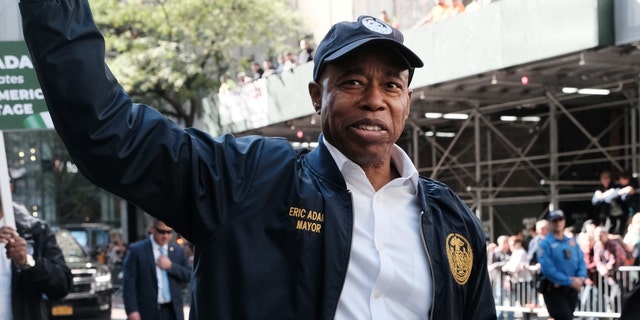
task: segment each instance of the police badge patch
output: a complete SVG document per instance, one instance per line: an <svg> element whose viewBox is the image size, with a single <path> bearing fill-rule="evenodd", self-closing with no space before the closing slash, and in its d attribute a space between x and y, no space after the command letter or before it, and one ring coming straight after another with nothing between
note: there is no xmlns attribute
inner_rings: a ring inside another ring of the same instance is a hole
<svg viewBox="0 0 640 320"><path fill-rule="evenodd" d="M470 276L473 263L473 254L471 246L467 239L461 235L456 233L452 233L447 236L446 243L446 251L452 275L456 282L460 285L466 284Z"/></svg>

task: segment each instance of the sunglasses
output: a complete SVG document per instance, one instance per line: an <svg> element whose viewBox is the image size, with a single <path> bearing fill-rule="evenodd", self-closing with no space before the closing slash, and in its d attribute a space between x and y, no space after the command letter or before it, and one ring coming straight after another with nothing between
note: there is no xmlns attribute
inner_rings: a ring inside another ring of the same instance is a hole
<svg viewBox="0 0 640 320"><path fill-rule="evenodd" d="M160 234L167 235L172 233L174 231L172 230L164 230L159 228L155 226L154 225L154 229Z"/></svg>

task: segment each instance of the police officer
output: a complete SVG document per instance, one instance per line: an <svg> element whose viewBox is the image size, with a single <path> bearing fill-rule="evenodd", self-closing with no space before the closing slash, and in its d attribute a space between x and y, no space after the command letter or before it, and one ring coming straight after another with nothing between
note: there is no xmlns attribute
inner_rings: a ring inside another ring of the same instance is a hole
<svg viewBox="0 0 640 320"><path fill-rule="evenodd" d="M578 301L578 294L587 275L582 253L574 238L570 238L564 235L566 221L562 210L554 210L547 215L550 222L550 232L541 242L537 253L543 279L539 285L550 316L557 320L571 320Z"/></svg>

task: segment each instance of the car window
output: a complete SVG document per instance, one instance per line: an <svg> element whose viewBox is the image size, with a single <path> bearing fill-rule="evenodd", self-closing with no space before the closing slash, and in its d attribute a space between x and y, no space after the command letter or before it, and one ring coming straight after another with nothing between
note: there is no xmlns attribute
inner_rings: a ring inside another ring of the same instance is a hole
<svg viewBox="0 0 640 320"><path fill-rule="evenodd" d="M110 235L108 230L96 230L93 234L93 240L94 246L98 247L102 247L104 248L108 247L108 246L110 242Z"/></svg>
<svg viewBox="0 0 640 320"><path fill-rule="evenodd" d="M71 235L75 238L82 247L87 248L88 244L88 239L87 232L83 230L70 230Z"/></svg>
<svg viewBox="0 0 640 320"><path fill-rule="evenodd" d="M85 258L87 255L83 249L69 231L65 230L58 230L56 233L56 239L65 257L65 258L74 257L81 258Z"/></svg>

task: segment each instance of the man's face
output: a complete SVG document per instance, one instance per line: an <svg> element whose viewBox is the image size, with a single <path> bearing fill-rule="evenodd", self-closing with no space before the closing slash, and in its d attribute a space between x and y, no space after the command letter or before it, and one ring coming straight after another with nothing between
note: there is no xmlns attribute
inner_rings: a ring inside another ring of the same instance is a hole
<svg viewBox="0 0 640 320"><path fill-rule="evenodd" d="M161 222L156 222L151 228L151 232L153 236L154 240L157 244L162 246L168 243L172 238L173 234L173 230L165 224Z"/></svg>
<svg viewBox="0 0 640 320"><path fill-rule="evenodd" d="M566 220L563 218L552 221L550 224L550 228L553 233L564 232L564 229L566 224Z"/></svg>
<svg viewBox="0 0 640 320"><path fill-rule="evenodd" d="M313 82L309 86L311 98L322 117L322 128L325 139L337 148L351 160L362 166L382 166L390 161L390 154L392 146L402 133L406 118L408 117L412 92L408 87L409 71L398 63L398 57L383 48L372 46L366 46L337 61L326 65L318 84Z"/></svg>
<svg viewBox="0 0 640 320"><path fill-rule="evenodd" d="M623 186L628 186L630 184L630 180L628 178L624 177L620 177L619 180L620 185Z"/></svg>

